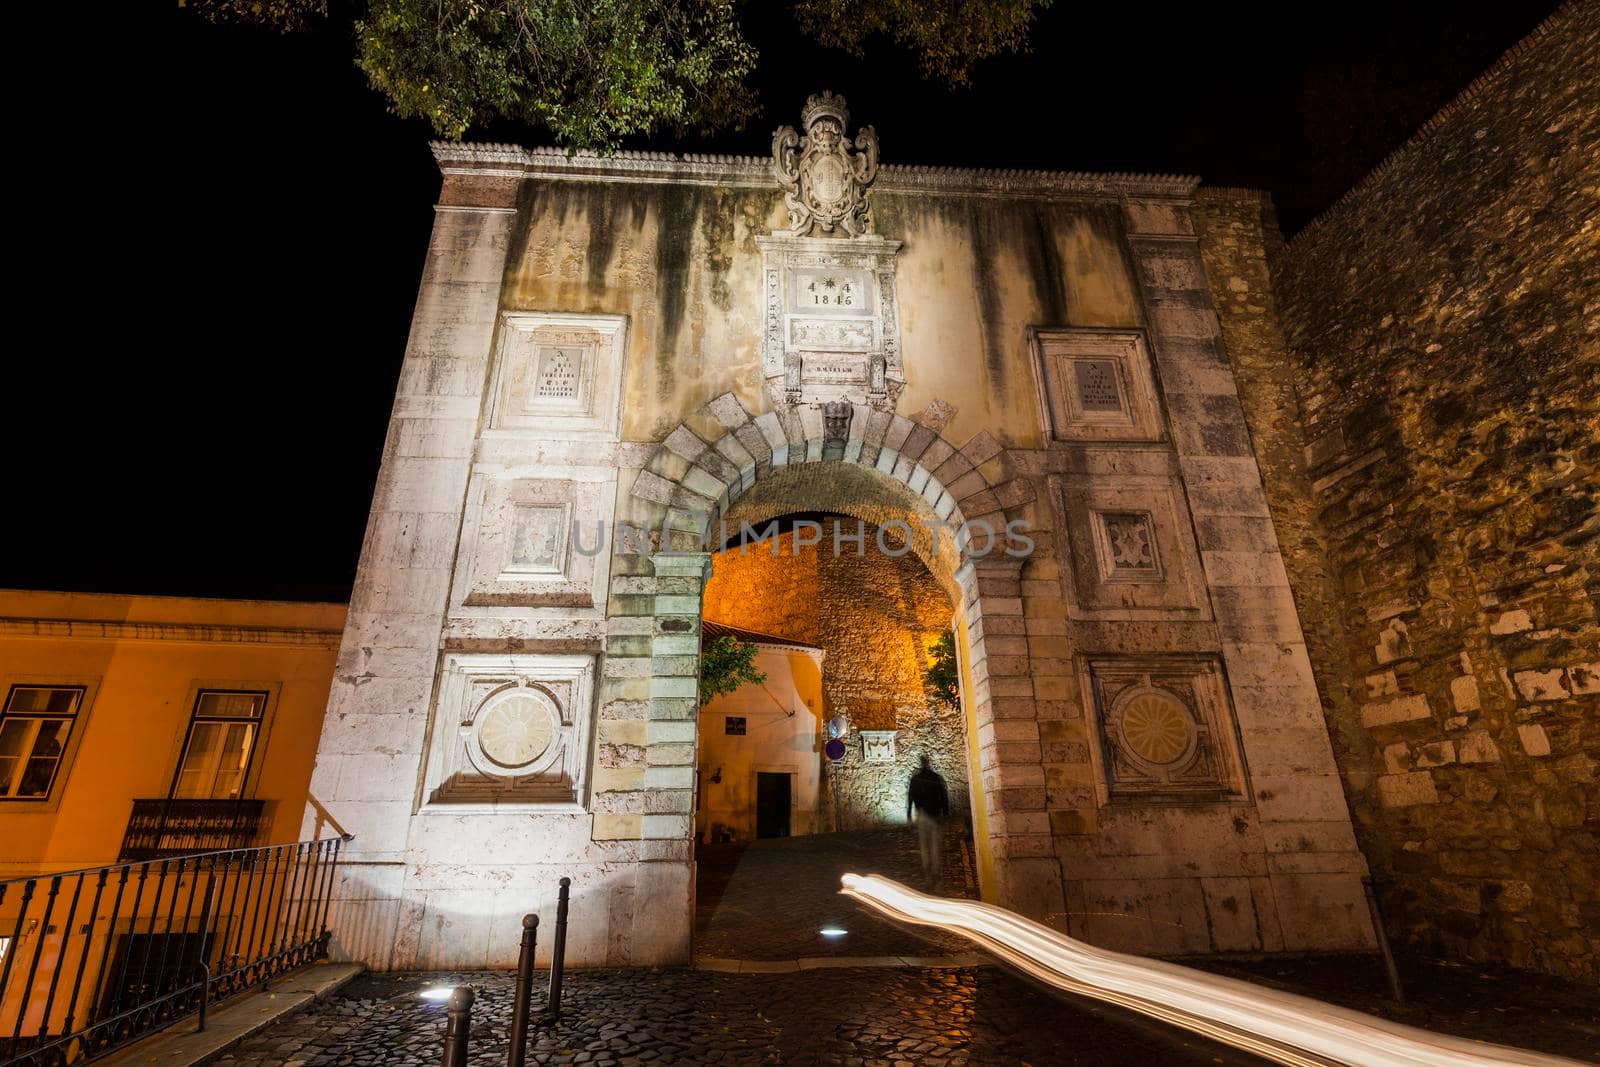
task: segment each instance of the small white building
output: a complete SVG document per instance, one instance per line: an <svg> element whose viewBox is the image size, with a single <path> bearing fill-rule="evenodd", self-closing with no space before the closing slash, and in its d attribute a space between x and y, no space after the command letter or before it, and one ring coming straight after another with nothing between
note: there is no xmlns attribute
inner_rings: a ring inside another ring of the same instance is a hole
<svg viewBox="0 0 1600 1067"><path fill-rule="evenodd" d="M823 712L822 679L823 650L811 644L705 620L701 639L706 644L726 635L757 647L756 666L767 678L716 698L699 710L698 799L695 831L701 841L747 841L760 837L795 836L817 832Z"/></svg>

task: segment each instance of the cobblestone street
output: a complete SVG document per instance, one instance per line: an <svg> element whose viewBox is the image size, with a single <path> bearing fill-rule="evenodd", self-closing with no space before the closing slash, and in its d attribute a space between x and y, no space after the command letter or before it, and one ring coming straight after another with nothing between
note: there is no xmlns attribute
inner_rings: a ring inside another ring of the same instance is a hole
<svg viewBox="0 0 1600 1067"><path fill-rule="evenodd" d="M726 974L695 970L569 972L561 1024L535 1030L529 1042L530 1064L879 1064L883 1063L1178 1067L1261 1063L1258 1059L1096 1003L1048 995L994 967L820 969L778 974ZM1314 996L1417 1026L1600 1062L1600 1026L1595 1022L1593 990L1560 979L1417 961L1403 966L1410 996L1401 1006L1386 999L1380 963L1361 956L1202 962L1204 969ZM425 988L470 983L476 990L471 1064L488 1067L505 1063L513 975L497 974L371 974L361 976L334 996L253 1036L217 1061L227 1067L342 1067L346 1065L432 1065L439 1062L445 1009L416 995ZM542 1008L546 976L540 974L534 1002Z"/></svg>
<svg viewBox="0 0 1600 1067"><path fill-rule="evenodd" d="M702 847L698 853L697 909L694 948L697 958L780 960L822 956L937 956L972 952L971 944L961 938L899 925L877 917L839 894L841 873L879 873L914 887L925 888L915 834L909 825L758 841L746 846ZM942 880L933 891L945 896L976 898L977 885L964 824L953 819L945 825ZM843 936L823 937L817 932L825 926L846 930Z"/></svg>
<svg viewBox="0 0 1600 1067"><path fill-rule="evenodd" d="M563 1022L529 1039L530 1064L869 1064L898 1062L931 1065L1146 1064L1173 1067L1258 1064L1258 1059L1095 1006L1062 1002L990 967L953 969L826 969L771 975L732 975L700 971L569 973ZM497 973L465 975L363 975L338 995L260 1033L217 1062L233 1067L331 1067L335 1065L434 1065L440 1061L444 1007L418 999L419 990L435 984L469 983L478 989L470 1063L483 1067L505 1064L513 975Z"/></svg>
<svg viewBox="0 0 1600 1067"><path fill-rule="evenodd" d="M840 872L871 871L923 886L914 836L904 826L756 842L748 847L702 849L695 944L699 970L569 971L561 1023L536 1030L528 1045L530 1064L822 1064L1205 1065L1258 1063L1254 1058L1097 1002L1048 994L992 966L859 966L869 957L946 957L971 954L972 945L953 935L926 935L876 917L837 892ZM1600 1028L1594 1021L1594 991L1557 978L1402 959L1408 1000L1392 1003L1376 956L1187 960L1190 966L1307 995L1413 1025L1600 1062ZM444 1006L417 996L425 988L467 984L476 989L471 1063L484 1067L505 1063L514 976L499 973L364 974L334 996L251 1037L217 1062L233 1067L326 1067L437 1064L441 1053ZM942 895L975 896L975 880L961 827L947 827ZM782 973L725 973L729 959L787 970ZM836 939L818 935L825 924L849 931ZM539 975L535 1002L542 1007L547 975Z"/></svg>

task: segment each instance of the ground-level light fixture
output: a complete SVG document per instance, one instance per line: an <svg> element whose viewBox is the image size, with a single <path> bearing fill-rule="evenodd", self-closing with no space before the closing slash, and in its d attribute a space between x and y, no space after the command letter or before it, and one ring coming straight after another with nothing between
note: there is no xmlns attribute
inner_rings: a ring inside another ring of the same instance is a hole
<svg viewBox="0 0 1600 1067"><path fill-rule="evenodd" d="M454 987L436 987L422 990L418 995L421 999L432 1001L445 1001L449 999L454 991Z"/></svg>
<svg viewBox="0 0 1600 1067"><path fill-rule="evenodd" d="M848 931L844 928L833 926L825 926L818 931L820 935L826 937L836 937L845 936Z"/></svg>

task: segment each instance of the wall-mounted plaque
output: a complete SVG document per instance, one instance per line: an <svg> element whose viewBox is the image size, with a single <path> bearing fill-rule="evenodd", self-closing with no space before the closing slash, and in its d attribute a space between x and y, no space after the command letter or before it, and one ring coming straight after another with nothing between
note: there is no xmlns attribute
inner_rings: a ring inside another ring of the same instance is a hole
<svg viewBox="0 0 1600 1067"><path fill-rule="evenodd" d="M1069 362L1073 368L1080 409L1090 413L1123 412L1128 408L1119 382L1119 366L1117 361L1102 359L1074 359Z"/></svg>
<svg viewBox="0 0 1600 1067"><path fill-rule="evenodd" d="M809 312L840 316L867 316L872 314L877 281L870 270L860 268L798 268L790 273L792 290L789 303L791 312L798 314Z"/></svg>
<svg viewBox="0 0 1600 1067"><path fill-rule="evenodd" d="M771 402L817 404L838 400L889 407L903 384L895 289L895 268L900 242L873 236L823 238L776 235L756 238L764 260L766 322L762 361Z"/></svg>
<svg viewBox="0 0 1600 1067"><path fill-rule="evenodd" d="M1036 328L1031 330L1034 368L1041 420L1049 439L1065 442L1157 442L1165 437L1155 391L1148 348L1143 332L1090 328Z"/></svg>
<svg viewBox="0 0 1600 1067"><path fill-rule="evenodd" d="M489 422L491 432L508 431L524 436L572 438L590 436L615 438L618 432L626 321L620 316L554 314L539 312L507 312L502 315L496 345L492 407Z"/></svg>
<svg viewBox="0 0 1600 1067"><path fill-rule="evenodd" d="M869 763L894 763L897 756L895 739L897 734L897 730L863 730L858 732L861 738L863 761Z"/></svg>
<svg viewBox="0 0 1600 1067"><path fill-rule="evenodd" d="M574 399L579 396L580 386L588 381L585 362L593 357L590 346L574 347L545 346L538 349L538 366L534 395L536 399Z"/></svg>

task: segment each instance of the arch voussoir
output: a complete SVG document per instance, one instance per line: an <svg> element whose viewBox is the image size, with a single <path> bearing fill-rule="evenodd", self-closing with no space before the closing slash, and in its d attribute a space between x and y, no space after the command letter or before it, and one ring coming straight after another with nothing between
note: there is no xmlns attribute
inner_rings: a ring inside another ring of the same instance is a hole
<svg viewBox="0 0 1600 1067"><path fill-rule="evenodd" d="M632 495L667 509L667 527L674 539L691 534L703 536L758 481L773 469L822 462L837 462L872 470L894 479L928 506L939 520L961 524L981 518L1003 528L1007 511L1033 500L1025 479L1013 479L997 487L981 467L1002 453L1003 447L985 430L958 447L941 433L956 408L935 399L916 419L855 404L846 438L829 440L822 411L816 407L792 407L756 415L729 391L701 405L659 443L633 485Z"/></svg>

